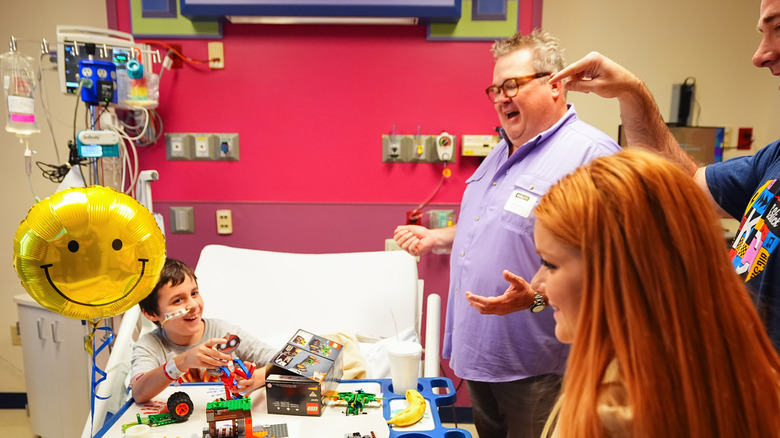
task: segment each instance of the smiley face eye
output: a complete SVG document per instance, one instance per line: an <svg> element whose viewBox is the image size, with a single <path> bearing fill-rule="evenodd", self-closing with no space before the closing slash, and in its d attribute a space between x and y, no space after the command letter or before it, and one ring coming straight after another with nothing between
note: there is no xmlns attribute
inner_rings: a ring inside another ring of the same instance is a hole
<svg viewBox="0 0 780 438"><path fill-rule="evenodd" d="M112 248L117 251L119 251L122 247L123 245L121 240L120 239L116 239L112 241Z"/></svg>
<svg viewBox="0 0 780 438"><path fill-rule="evenodd" d="M72 240L68 242L68 250L73 253L75 253L78 251L79 247L78 241Z"/></svg>

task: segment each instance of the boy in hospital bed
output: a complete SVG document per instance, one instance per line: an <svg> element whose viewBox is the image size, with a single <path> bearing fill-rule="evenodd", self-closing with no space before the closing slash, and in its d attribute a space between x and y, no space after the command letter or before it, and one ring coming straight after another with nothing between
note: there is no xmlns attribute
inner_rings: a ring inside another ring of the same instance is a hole
<svg viewBox="0 0 780 438"><path fill-rule="evenodd" d="M162 391L174 381L196 382L209 381L220 381L219 375L207 372L232 363L233 357L217 348L229 341L224 337L231 333L240 337L240 343L233 353L249 367L250 363L259 367L267 365L276 353L276 349L258 340L238 327L221 320L202 318L204 303L199 291L194 271L183 262L168 257L163 267L159 281L151 293L139 303L144 316L158 326L155 330L140 337L133 348L131 363L131 382L133 398L139 403L147 402ZM265 382L265 371L261 368L248 379L237 378L237 387L244 396L263 386Z"/></svg>

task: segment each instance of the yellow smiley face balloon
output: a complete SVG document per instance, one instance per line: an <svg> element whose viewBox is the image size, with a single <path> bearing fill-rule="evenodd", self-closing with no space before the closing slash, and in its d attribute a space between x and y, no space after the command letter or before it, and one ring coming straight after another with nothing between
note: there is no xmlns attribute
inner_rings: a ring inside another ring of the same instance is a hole
<svg viewBox="0 0 780 438"><path fill-rule="evenodd" d="M131 197L106 187L94 186L86 188L75 188L63 190L34 205L18 228L14 241L14 265L22 284L31 296L45 308L75 319L88 319L112 316L126 311L150 293L158 280L166 256L164 237L153 216L148 210Z"/></svg>

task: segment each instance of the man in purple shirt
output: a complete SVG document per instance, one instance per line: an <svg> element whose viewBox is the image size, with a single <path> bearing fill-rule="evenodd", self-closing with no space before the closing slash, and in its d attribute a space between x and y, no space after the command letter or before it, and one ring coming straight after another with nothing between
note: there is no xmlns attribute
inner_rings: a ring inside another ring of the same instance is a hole
<svg viewBox="0 0 780 438"><path fill-rule="evenodd" d="M468 180L457 226L434 229L411 225L398 227L393 235L399 245L413 255L420 255L434 249L451 249L450 280L443 354L458 377L466 380L473 407L476 428L480 437L538 437L560 389L560 378L564 369L569 348L555 338L552 311L516 312L503 315L483 315L470 305L466 296L501 297L507 289L507 280L514 286L520 280L516 276L531 278L540 265L533 238L534 218L532 211L539 198L559 179L592 159L617 152L620 147L607 135L579 120L573 106L567 105L563 83L548 84L547 78L565 67L559 41L547 32L536 30L527 36L517 35L492 45L495 63L492 85L486 90L501 122L503 139Z"/></svg>

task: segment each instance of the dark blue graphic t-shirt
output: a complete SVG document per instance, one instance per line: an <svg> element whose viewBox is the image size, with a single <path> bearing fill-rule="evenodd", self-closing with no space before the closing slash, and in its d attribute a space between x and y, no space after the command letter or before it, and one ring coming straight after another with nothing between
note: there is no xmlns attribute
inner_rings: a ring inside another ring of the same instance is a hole
<svg viewBox="0 0 780 438"><path fill-rule="evenodd" d="M712 164L706 168L707 183L714 198L723 209L737 219L742 219L739 228L730 249L730 257L737 273L743 278L752 294L758 311L777 350L780 351L780 278L776 278L780 263L780 259L775 253L780 242L780 170L780 139L762 149L752 156L735 158L725 162Z"/></svg>

